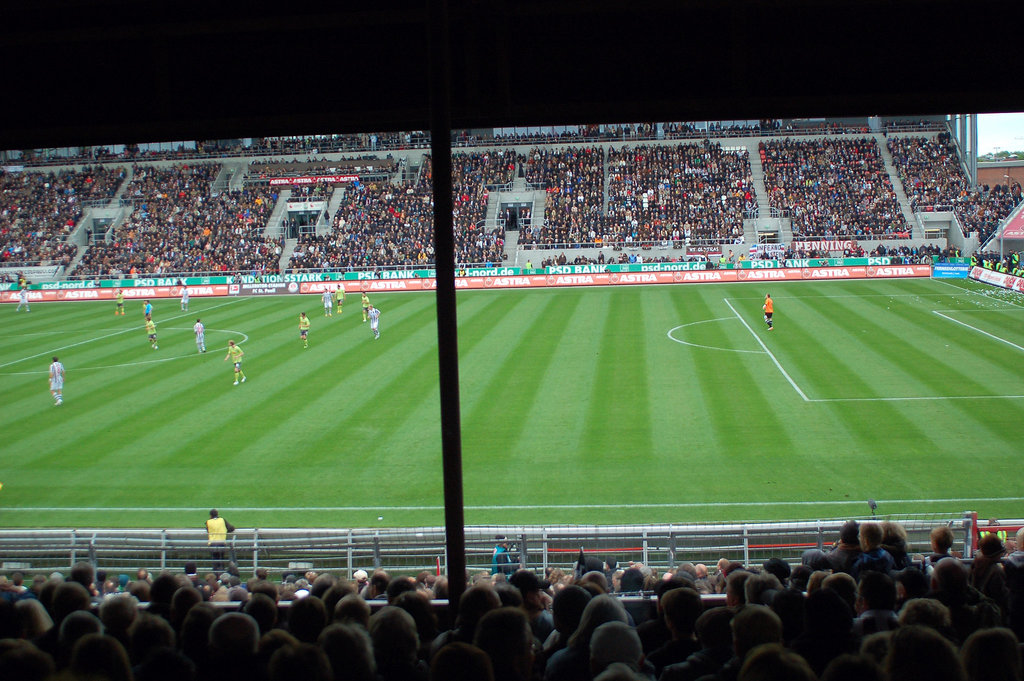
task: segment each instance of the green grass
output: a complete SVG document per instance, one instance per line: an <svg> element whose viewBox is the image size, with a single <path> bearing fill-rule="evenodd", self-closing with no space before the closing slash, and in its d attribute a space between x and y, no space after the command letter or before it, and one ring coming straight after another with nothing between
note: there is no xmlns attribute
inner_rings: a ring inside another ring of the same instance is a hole
<svg viewBox="0 0 1024 681"><path fill-rule="evenodd" d="M775 284L776 330L767 332L761 318L762 288L748 284L671 286L460 293L458 311L466 521L470 524L644 523L839 517L866 513L866 498L878 498L880 513L979 511L983 517L1019 517L1024 488L1017 467L1024 428L1024 303L1018 296L968 283L912 280ZM323 318L318 298L193 299L190 314L181 314L176 300L155 302L161 349L148 348L140 305L130 301L128 316L114 317L112 303L37 303L29 314L0 306L0 418L0 514L4 526L200 526L213 505L238 526L370 527L443 524L441 460L434 299L431 294L374 295L381 312L382 339L374 341L352 297L342 317ZM54 353L67 365L66 404L55 408L48 393L46 370ZM243 342L247 383L234 387L230 364L222 361L230 338ZM197 354L190 327L197 316L206 323L208 354ZM304 309L313 321L309 349L304 350L297 334L297 314Z"/></svg>

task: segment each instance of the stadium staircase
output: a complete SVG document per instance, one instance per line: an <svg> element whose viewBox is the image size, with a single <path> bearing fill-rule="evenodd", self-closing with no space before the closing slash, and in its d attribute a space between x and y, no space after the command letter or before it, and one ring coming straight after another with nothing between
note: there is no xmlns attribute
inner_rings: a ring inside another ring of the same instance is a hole
<svg viewBox="0 0 1024 681"><path fill-rule="evenodd" d="M67 239L78 247L75 255L67 267L57 273L56 279L64 279L76 268L91 246L88 235L88 227L94 219L106 217L113 217L113 222L107 227L108 231L119 227L131 212L132 208L130 204L120 206L120 200L133 178L132 166L125 166L125 177L106 206L95 206L87 208L83 211L83 215Z"/></svg>
<svg viewBox="0 0 1024 681"><path fill-rule="evenodd" d="M903 216L911 230L912 238L917 239L923 239L925 235L922 227L911 208L909 200L904 190L902 181L898 174L891 154L888 149L885 136L879 133L872 134L878 145L887 172L898 200Z"/></svg>
<svg viewBox="0 0 1024 681"><path fill-rule="evenodd" d="M285 239L281 254L279 261L279 271L283 273L287 270L291 257L293 254L298 242L298 238L290 238Z"/></svg>
<svg viewBox="0 0 1024 681"><path fill-rule="evenodd" d="M757 144L760 138L756 138L746 146L751 167L751 176L757 201L758 211L758 218L744 220L744 244L758 244L758 233L763 232L777 232L779 242L786 243L792 241L791 220L773 217L765 181L764 169Z"/></svg>
<svg viewBox="0 0 1024 681"><path fill-rule="evenodd" d="M284 229L283 225L284 219L287 215L287 202L291 195L291 189L282 189L279 194L277 202L264 230L263 236L271 238L281 238L284 234Z"/></svg>

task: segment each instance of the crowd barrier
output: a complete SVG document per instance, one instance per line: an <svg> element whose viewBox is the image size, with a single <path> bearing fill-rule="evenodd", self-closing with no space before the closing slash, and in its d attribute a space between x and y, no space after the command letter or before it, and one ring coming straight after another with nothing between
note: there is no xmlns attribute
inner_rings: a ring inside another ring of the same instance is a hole
<svg viewBox="0 0 1024 681"><path fill-rule="evenodd" d="M466 564L471 573L490 570L493 550L499 536L506 537L522 567L538 570L554 567L572 571L581 548L590 555L628 565L632 560L664 571L685 561L712 564L722 557L755 566L772 557L798 564L803 551L813 548L828 550L837 539L844 518L828 520L744 523L602 526L477 526L465 528ZM423 570L444 574L448 568L444 527L410 528L286 529L240 528L228 537L227 558L234 561L243 575L262 567L277 575L312 570L350 576L356 569L384 569L397 574L415 574ZM0 529L0 571L45 574L85 561L109 572L134 574L140 567L151 571L182 570L186 562L195 562L203 573L214 568L204 529L125 529L98 528L92 529ZM907 530L911 552L929 553L929 532L938 525L951 526L957 539L955 549L971 556L978 532L976 513L925 514L884 517L898 522ZM1003 527L1013 532L1023 521L1003 521Z"/></svg>

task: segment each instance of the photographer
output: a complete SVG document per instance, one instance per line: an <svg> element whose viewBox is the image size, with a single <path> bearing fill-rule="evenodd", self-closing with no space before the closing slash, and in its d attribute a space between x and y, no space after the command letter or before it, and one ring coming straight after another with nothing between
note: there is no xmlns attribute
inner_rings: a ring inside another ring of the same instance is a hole
<svg viewBox="0 0 1024 681"><path fill-rule="evenodd" d="M211 509L209 518L206 522L206 527L208 534L208 545L210 549L212 562L212 571L218 574L223 571L227 534L235 532L235 527L219 515L217 509Z"/></svg>
<svg viewBox="0 0 1024 681"><path fill-rule="evenodd" d="M509 542L504 535L498 535L495 538L498 543L494 548L492 558L491 575L498 574L510 575L518 569L518 560L515 554L515 546Z"/></svg>

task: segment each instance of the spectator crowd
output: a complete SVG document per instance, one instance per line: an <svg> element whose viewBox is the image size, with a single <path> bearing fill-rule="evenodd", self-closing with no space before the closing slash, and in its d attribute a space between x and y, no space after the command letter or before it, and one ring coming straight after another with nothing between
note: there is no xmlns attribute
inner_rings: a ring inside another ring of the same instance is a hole
<svg viewBox="0 0 1024 681"><path fill-rule="evenodd" d="M799 139L787 138L758 143L770 206L791 216L793 238L870 238L880 236L909 236L910 228L903 216L877 144L870 138L847 139L843 138Z"/></svg>
<svg viewBox="0 0 1024 681"><path fill-rule="evenodd" d="M906 136L888 138L887 144L913 211L951 210L956 213L965 234L976 230L983 245L1000 224L1023 199L1020 183L1011 183L991 187L984 185L977 189L971 188L954 143L949 133L943 132L933 138Z"/></svg>
<svg viewBox="0 0 1024 681"><path fill-rule="evenodd" d="M758 566L722 559L715 565L683 563L661 572L639 563L623 564L580 550L575 564L549 568L543 576L516 565L510 544L498 536L491 569L472 574L449 623L438 620L432 599L448 599L447 579L426 571L407 576L357 570L349 578L327 573L287 573L274 582L263 568L244 581L232 563L222 574L200 574L195 563L153 577L142 568L135 575L98 573L90 563L78 563L69 572L25 578L20 572L0 577L0 678L30 681L52 679L120 681L346 680L669 681L844 681L1021 681L1021 637L1024 628L1024 527L1006 544L997 534L982 535L973 559L965 563L954 549L954 534L946 524L933 528L927 553L915 554L900 523L845 522L830 550L808 549L797 566L773 557ZM650 593L656 600L620 597Z"/></svg>
<svg viewBox="0 0 1024 681"><path fill-rule="evenodd" d="M133 202L132 212L113 232L109 241L97 243L90 247L74 271L76 276L113 277L171 273L249 271L257 273L277 272L282 244L262 235L274 207L275 197L271 192L252 189L214 193L211 186L221 167L216 164L181 165L169 167L135 166L123 198Z"/></svg>
<svg viewBox="0 0 1024 681"><path fill-rule="evenodd" d="M77 247L66 240L82 217L84 201L105 201L113 197L124 177L122 169L97 166L75 171L41 173L0 170L0 266L7 263L57 265L67 266L77 253Z"/></svg>

